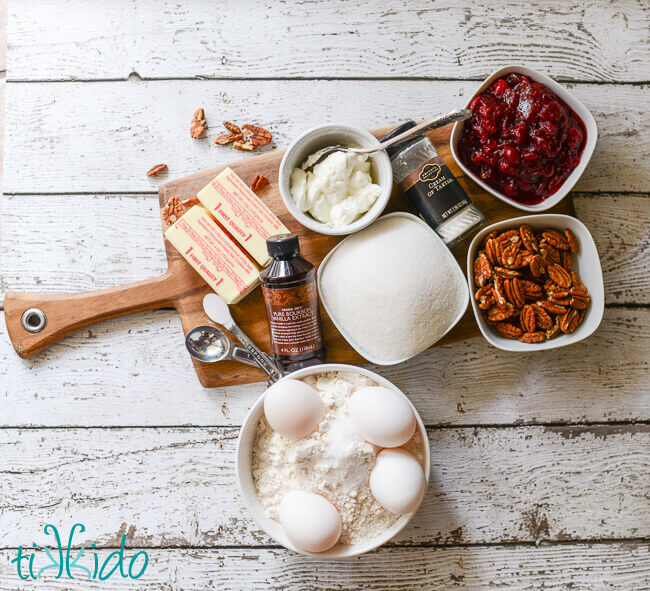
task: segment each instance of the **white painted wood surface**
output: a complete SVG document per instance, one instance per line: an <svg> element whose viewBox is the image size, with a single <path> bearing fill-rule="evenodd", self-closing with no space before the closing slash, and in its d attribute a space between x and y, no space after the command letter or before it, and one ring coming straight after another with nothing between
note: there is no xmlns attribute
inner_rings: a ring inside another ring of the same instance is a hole
<svg viewBox="0 0 650 591"><path fill-rule="evenodd" d="M137 581L125 580L92 581L92 589L109 590L139 590L143 588L164 591L179 589L186 591L217 589L221 591L236 591L255 589L295 589L314 591L361 589L373 591L403 591L409 589L436 591L450 588L469 591L493 590L544 591L588 590L592 591L631 590L639 591L646 589L650 571L650 551L647 544L635 542L618 542L603 544L556 544L537 547L526 545L450 547L386 547L362 557L335 563L311 559L274 548L194 549L147 549L151 564L144 576ZM0 591L33 591L33 581L18 582L13 565L8 563L16 554L9 551L0 551ZM91 587L87 581L61 579L57 581L50 577L47 582L51 590L86 590ZM100 561L105 560L110 550L100 550ZM135 553L135 549L125 552L130 557Z"/></svg>
<svg viewBox="0 0 650 591"><path fill-rule="evenodd" d="M568 349L521 355L498 351L480 337L428 351L397 367L372 367L407 392L427 425L463 425L646 421L650 402L648 343L650 339L650 309L607 309L602 325L592 337ZM264 383L210 390L201 388L182 344L180 320L173 311L140 314L107 322L61 341L31 361L20 360L9 347L0 348L0 383L13 384L3 394L4 412L0 414L0 426L119 426L240 425L249 407L264 392ZM6 342L4 324L0 321L0 339Z"/></svg>
<svg viewBox="0 0 650 591"><path fill-rule="evenodd" d="M7 97L6 150L16 164L5 169L4 193L42 193L154 191L164 178L176 178L246 157L230 147L214 146L212 139L223 132L222 119L263 124L274 134L274 142L266 149L285 148L298 133L323 122L347 123L370 129L386 126L408 118L422 119L463 105L479 83L463 81L300 81L292 80L270 81L195 80L143 81L132 80L123 82L63 83L13 83ZM593 113L599 128L598 143L590 165L576 186L576 190L601 192L646 191L650 183L650 172L645 163L650 160L650 122L646 116L647 91L645 86L577 84L570 87ZM196 108L204 106L209 130L198 142L189 137L189 123ZM145 172L160 161L169 164L169 174L148 178Z"/></svg>
<svg viewBox="0 0 650 591"><path fill-rule="evenodd" d="M593 231L603 266L608 307L602 326L592 338L569 349L519 356L498 351L479 338L430 351L408 363L379 371L406 390L429 426L434 477L420 514L390 547L341 565L307 560L270 545L245 512L235 486L233 449L239 423L264 384L209 390L200 387L183 350L178 317L168 309L107 322L63 341L31 362L15 356L0 321L0 548L0 590L21 588L10 561L18 544L30 545L48 521L66 527L79 520L89 526L88 539L114 548L125 531L129 546L145 546L153 562L142 582L108 581L94 588L222 589L420 589L644 589L650 587L648 494L650 379L648 274L649 220L648 8L637 0L572 4L554 0L539 6L493 0L469 3L413 1L397 8L373 1L251 2L88 0L14 2L10 4L7 107L7 151L0 240L0 298L7 289L59 292L100 288L153 275L165 268L155 195L160 181L143 176L153 163L167 161L171 179L238 158L242 154L210 144L223 118L264 123L274 132L274 147L285 147L299 130L332 119L372 127L457 106L490 70L521 61L563 80L596 116L600 142L575 196L576 213ZM194 142L188 136L188 122L197 106L206 107L209 138ZM87 583L48 580L52 589L87 589Z"/></svg>
<svg viewBox="0 0 650 591"><path fill-rule="evenodd" d="M12 1L10 8L12 22L10 80L124 79L133 71L146 78L231 77L367 77L482 78L499 66L524 62L562 79L597 81L635 82L648 80L647 5L637 0L618 0L606 3L590 0L578 4L557 0L528 4L514 1L490 0L470 4L447 0L438 1L410 0L406 3L392 3L379 0L331 0L324 2L258 2L243 0L178 2L150 0L67 1L65 10L53 0Z"/></svg>
<svg viewBox="0 0 650 591"><path fill-rule="evenodd" d="M150 547L265 545L273 543L248 515L236 485L235 466L236 428L194 429L55 429L46 431L5 429L0 432L2 473L11 475L11 486L0 501L4 525L0 535L1 548L13 548L23 543L25 532L31 532L37 544L47 543L42 524L53 522L68 530L77 520L86 526L86 532L74 537L79 544L120 545L114 529L123 523L131 530L130 545ZM649 425L629 427L531 427L430 429L431 478L425 499L416 517L393 541L397 543L434 544L464 544L636 538L648 534L650 506L647 502L647 476L650 471Z"/></svg>

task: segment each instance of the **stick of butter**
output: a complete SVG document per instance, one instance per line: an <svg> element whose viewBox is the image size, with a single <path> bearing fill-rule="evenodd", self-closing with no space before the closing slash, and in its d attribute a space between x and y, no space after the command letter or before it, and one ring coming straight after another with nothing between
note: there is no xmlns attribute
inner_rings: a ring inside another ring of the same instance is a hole
<svg viewBox="0 0 650 591"><path fill-rule="evenodd" d="M288 233L288 229L242 180L232 169L227 168L197 194L200 201L217 220L262 267L268 263L271 257L267 254L266 238L277 234Z"/></svg>
<svg viewBox="0 0 650 591"><path fill-rule="evenodd" d="M186 260L227 304L235 303L241 299L259 283L259 271L253 262L248 258L205 209L196 204L178 220L165 232L165 236Z"/></svg>

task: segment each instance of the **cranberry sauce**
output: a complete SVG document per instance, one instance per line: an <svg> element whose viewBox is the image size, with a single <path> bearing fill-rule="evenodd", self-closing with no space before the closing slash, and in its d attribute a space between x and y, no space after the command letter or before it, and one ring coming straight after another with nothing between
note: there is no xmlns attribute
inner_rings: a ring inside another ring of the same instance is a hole
<svg viewBox="0 0 650 591"><path fill-rule="evenodd" d="M578 164L585 144L586 132L583 121L548 87L522 74L510 73L494 82L489 88L475 98L470 105L473 115L466 123L458 144L460 160L489 186L518 202L529 205L539 203L555 193Z"/></svg>

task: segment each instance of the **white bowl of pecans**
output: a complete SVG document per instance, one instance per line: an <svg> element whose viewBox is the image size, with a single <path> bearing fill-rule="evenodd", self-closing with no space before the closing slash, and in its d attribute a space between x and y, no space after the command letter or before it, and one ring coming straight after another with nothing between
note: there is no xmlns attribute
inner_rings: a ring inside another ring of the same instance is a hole
<svg viewBox="0 0 650 591"><path fill-rule="evenodd" d="M579 342L592 334L600 324L604 311L604 289L601 265L595 243L587 227L574 217L557 214L541 214L510 219L490 225L476 235L469 246L467 264L467 273L475 318L483 335L494 347L509 351L534 351L556 348Z"/></svg>

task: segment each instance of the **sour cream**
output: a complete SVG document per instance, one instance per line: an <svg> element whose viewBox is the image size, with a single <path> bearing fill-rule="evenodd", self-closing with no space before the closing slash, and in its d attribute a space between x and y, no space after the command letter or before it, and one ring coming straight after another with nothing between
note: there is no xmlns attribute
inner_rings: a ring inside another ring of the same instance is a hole
<svg viewBox="0 0 650 591"><path fill-rule="evenodd" d="M306 172L299 168L293 169L290 178L290 191L292 198L301 211L308 213L318 221L330 226L344 226L349 225L370 209L381 193L381 187L373 182L370 172L371 164L368 156L339 152L334 152L313 167L312 171Z"/></svg>

